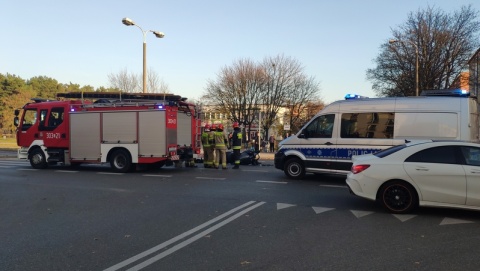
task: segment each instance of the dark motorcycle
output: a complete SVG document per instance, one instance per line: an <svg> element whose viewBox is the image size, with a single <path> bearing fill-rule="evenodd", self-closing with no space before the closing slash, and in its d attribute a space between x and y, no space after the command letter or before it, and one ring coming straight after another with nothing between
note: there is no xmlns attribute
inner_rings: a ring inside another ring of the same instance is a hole
<svg viewBox="0 0 480 271"><path fill-rule="evenodd" d="M248 149L240 153L240 165L260 165L259 161L260 157L259 152L261 151L257 150ZM227 151L227 163L232 164L234 164L235 158L232 150L228 150L230 151Z"/></svg>

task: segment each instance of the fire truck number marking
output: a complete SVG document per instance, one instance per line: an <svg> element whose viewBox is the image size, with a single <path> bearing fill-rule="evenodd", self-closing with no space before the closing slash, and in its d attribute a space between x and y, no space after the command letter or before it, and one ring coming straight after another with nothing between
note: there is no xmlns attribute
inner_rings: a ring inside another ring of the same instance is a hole
<svg viewBox="0 0 480 271"><path fill-rule="evenodd" d="M60 137L60 133L46 133L46 138L49 139L59 139Z"/></svg>
<svg viewBox="0 0 480 271"><path fill-rule="evenodd" d="M176 119L168 119L168 124L176 124Z"/></svg>

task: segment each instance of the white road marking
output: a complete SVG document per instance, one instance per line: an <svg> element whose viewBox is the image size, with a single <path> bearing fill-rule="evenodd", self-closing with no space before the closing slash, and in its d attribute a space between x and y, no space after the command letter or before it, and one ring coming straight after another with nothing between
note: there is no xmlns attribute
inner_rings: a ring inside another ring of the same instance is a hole
<svg viewBox="0 0 480 271"><path fill-rule="evenodd" d="M99 190L103 190L117 192L123 192L121 193L129 192L133 192L130 190L123 189L117 188L98 188Z"/></svg>
<svg viewBox="0 0 480 271"><path fill-rule="evenodd" d="M1 160L0 162L3 164L10 164L25 165L30 165L29 162L25 161L11 160Z"/></svg>
<svg viewBox="0 0 480 271"><path fill-rule="evenodd" d="M80 171L66 170L55 170L55 172L70 173L76 173Z"/></svg>
<svg viewBox="0 0 480 271"><path fill-rule="evenodd" d="M315 212L317 214L325 212L336 209L334 208L318 207L313 207L312 205L312 208Z"/></svg>
<svg viewBox="0 0 480 271"><path fill-rule="evenodd" d="M297 205L282 203L277 203L277 210L283 209L295 206Z"/></svg>
<svg viewBox="0 0 480 271"><path fill-rule="evenodd" d="M245 209L232 216L194 236L159 254L127 270L138 270L155 262L183 247L203 237L209 233L227 224L248 212L264 204L266 202L259 202L251 207L256 201L249 201L219 216L173 238L152 248L134 256L109 268L105 269L105 271L112 271L117 270L154 253L204 228L240 210ZM246 206L250 206L245 210Z"/></svg>
<svg viewBox="0 0 480 271"><path fill-rule="evenodd" d="M1 166L0 164L0 168L12 168L12 166Z"/></svg>
<svg viewBox="0 0 480 271"><path fill-rule="evenodd" d="M404 222L413 218L417 216L416 215L402 214L393 214L393 216L400 220L402 222Z"/></svg>
<svg viewBox="0 0 480 271"><path fill-rule="evenodd" d="M288 184L288 182L274 181L257 180L256 180L256 182L266 183L270 183L283 184Z"/></svg>
<svg viewBox="0 0 480 271"><path fill-rule="evenodd" d="M256 208L264 204L266 202L260 202L240 212L202 232L190 238L159 254L133 267L128 269L128 271L134 271L139 270L150 265L159 260L188 245L210 233L222 227L243 215Z"/></svg>
<svg viewBox="0 0 480 271"><path fill-rule="evenodd" d="M367 211L351 210L350 211L358 218L360 218L371 214L375 212Z"/></svg>
<svg viewBox="0 0 480 271"><path fill-rule="evenodd" d="M322 187L339 188L348 188L346 186L334 185L318 185Z"/></svg>
<svg viewBox="0 0 480 271"><path fill-rule="evenodd" d="M36 171L39 169L27 168L24 169L22 168L16 170L23 171Z"/></svg>
<svg viewBox="0 0 480 271"><path fill-rule="evenodd" d="M124 173L107 172L97 172L97 174L108 175L124 175Z"/></svg>
<svg viewBox="0 0 480 271"><path fill-rule="evenodd" d="M151 177L160 177L169 178L173 176L171 175L161 175L149 174L145 174L142 176Z"/></svg>
<svg viewBox="0 0 480 271"><path fill-rule="evenodd" d="M224 180L227 178L220 178L206 177L195 177L196 179L200 179L215 180Z"/></svg>
<svg viewBox="0 0 480 271"><path fill-rule="evenodd" d="M474 223L471 221L464 220L458 219L445 217L440 224L441 225L446 225L459 224L470 223Z"/></svg>

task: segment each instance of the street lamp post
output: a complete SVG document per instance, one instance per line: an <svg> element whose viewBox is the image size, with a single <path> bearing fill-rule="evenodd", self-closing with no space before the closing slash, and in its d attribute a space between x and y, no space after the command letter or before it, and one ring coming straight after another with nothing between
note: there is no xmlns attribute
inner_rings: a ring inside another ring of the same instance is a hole
<svg viewBox="0 0 480 271"><path fill-rule="evenodd" d="M261 122L261 113L262 113L260 109L259 110L259 130L258 139L259 151L261 151L261 127L262 129Z"/></svg>
<svg viewBox="0 0 480 271"><path fill-rule="evenodd" d="M129 18L122 18L122 23L127 26L130 26L134 25L136 26L142 31L143 35L143 93L147 93L147 78L146 57L146 34L147 32L151 32L158 38L162 38L165 36L164 33L156 31L151 30L145 31L138 25L132 20Z"/></svg>
<svg viewBox="0 0 480 271"><path fill-rule="evenodd" d="M258 145L258 149L261 150L261 139L260 141L261 135L261 109L260 107L256 107L252 109L254 110L253 111L254 115L257 115L258 112L258 127L257 140L253 146L252 147L256 148L257 143Z"/></svg>
<svg viewBox="0 0 480 271"><path fill-rule="evenodd" d="M419 94L419 52L417 44L409 40L407 41L412 44L415 48L416 58L416 76L415 80L416 88L416 96L420 95ZM393 44L397 42L405 42L402 40L396 40L392 39L388 41L390 42L388 43Z"/></svg>

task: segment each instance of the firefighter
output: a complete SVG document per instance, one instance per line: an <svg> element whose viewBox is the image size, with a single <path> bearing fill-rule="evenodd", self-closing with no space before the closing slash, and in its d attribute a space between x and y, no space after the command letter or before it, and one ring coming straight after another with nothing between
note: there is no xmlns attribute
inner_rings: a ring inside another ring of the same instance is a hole
<svg viewBox="0 0 480 271"><path fill-rule="evenodd" d="M214 164L215 158L215 137L216 125L214 124L212 124L210 131L208 134L209 146L210 144L208 162L210 166L210 168L215 168Z"/></svg>
<svg viewBox="0 0 480 271"><path fill-rule="evenodd" d="M233 169L239 169L240 161L240 153L242 141L242 135L238 122L234 122L233 125L234 131L231 139L234 158L234 165Z"/></svg>
<svg viewBox="0 0 480 271"><path fill-rule="evenodd" d="M228 138L226 134L224 133L223 128L224 128L222 124L218 124L216 131L214 134L215 142L215 160L214 167L218 169L221 162L221 165L223 169L227 169L226 152L228 146L229 149L228 142Z"/></svg>
<svg viewBox="0 0 480 271"><path fill-rule="evenodd" d="M205 168L209 168L213 167L213 161L209 160L211 159L209 158L213 156L213 152L211 155L212 150L210 146L210 142L209 138L210 132L210 125L208 124L206 124L203 132L201 135L201 139L204 155L204 166Z"/></svg>

